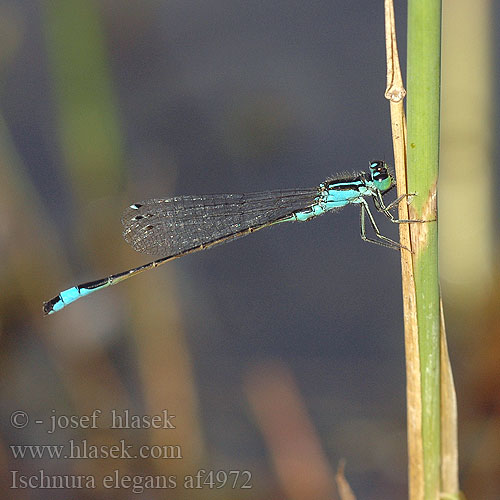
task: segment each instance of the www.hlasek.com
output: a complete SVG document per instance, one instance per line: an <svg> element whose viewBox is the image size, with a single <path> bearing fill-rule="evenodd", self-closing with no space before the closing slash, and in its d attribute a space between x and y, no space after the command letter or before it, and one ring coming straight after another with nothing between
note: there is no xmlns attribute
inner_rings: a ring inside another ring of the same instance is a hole
<svg viewBox="0 0 500 500"><path fill-rule="evenodd" d="M96 489L99 483L106 489L127 489L133 493L140 494L146 490L159 489L173 489L180 487L187 489L220 489L224 487L235 489L252 489L251 481L252 477L251 471L228 470L230 471L220 470L216 471L200 469L193 475L187 475L180 477L173 475L122 475L119 470L115 470L110 474L98 479L92 475L59 475L47 474L42 469L31 475L25 475L16 470L11 470L11 489Z"/></svg>
<svg viewBox="0 0 500 500"><path fill-rule="evenodd" d="M172 445L168 444L156 445L145 445L135 446L131 444L127 444L126 440L122 439L115 444L90 444L87 439L78 440L70 439L65 444L53 445L10 445L11 453L14 459L131 459L183 459L181 445Z"/></svg>

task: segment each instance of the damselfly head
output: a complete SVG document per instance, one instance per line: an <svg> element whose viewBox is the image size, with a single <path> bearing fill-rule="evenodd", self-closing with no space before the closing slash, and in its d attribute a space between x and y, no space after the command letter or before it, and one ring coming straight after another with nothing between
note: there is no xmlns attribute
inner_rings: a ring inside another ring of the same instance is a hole
<svg viewBox="0 0 500 500"><path fill-rule="evenodd" d="M382 192L384 192L391 188L394 182L392 177L389 172L388 165L384 162L379 160L375 160L370 162L370 174L371 180L374 184L376 188Z"/></svg>

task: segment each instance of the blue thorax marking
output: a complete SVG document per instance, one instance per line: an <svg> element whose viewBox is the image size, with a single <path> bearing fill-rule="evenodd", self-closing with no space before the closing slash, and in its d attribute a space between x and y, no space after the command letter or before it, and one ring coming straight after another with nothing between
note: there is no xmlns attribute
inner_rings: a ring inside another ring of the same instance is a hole
<svg viewBox="0 0 500 500"><path fill-rule="evenodd" d="M389 173L385 164L379 161L370 162L370 171L350 178L328 180L320 184L315 202L311 206L296 212L287 217L275 222L300 221L306 221L328 211L338 209L346 206L350 204L358 204L363 203L364 197L371 196L376 197L381 195L388 191L393 185L393 180Z"/></svg>

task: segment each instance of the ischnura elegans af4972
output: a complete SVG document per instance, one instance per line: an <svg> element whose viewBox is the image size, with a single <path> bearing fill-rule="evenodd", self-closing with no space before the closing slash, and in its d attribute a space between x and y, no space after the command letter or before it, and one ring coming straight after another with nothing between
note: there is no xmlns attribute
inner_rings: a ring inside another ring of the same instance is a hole
<svg viewBox="0 0 500 500"><path fill-rule="evenodd" d="M353 204L360 206L360 232L363 240L397 250L402 248L400 244L380 233L367 200L371 198L376 210L395 223L406 223L418 221L398 219L389 211L410 195L404 194L387 205L382 198L396 185L386 165L383 161L371 161L367 172L328 179L315 188L278 190L244 194L230 194L183 196L164 199L153 199L130 205L123 214L124 238L136 251L163 256L149 263L98 280L77 285L61 292L42 306L45 314L57 312L76 300L103 288L116 284L149 269L157 267L171 260L251 233L282 222L306 221L325 213ZM366 220L374 230L376 239L369 238L366 233Z"/></svg>

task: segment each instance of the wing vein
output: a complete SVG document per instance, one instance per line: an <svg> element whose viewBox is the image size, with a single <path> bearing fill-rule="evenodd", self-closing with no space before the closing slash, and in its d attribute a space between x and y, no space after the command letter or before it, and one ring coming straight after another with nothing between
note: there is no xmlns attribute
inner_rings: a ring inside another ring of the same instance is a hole
<svg viewBox="0 0 500 500"><path fill-rule="evenodd" d="M122 219L124 239L136 250L152 255L176 255L203 245L211 245L248 234L248 229L259 228L313 204L318 194L317 187L308 189L272 191L246 194L230 194L183 196L164 199L151 199L133 205L125 210Z"/></svg>

